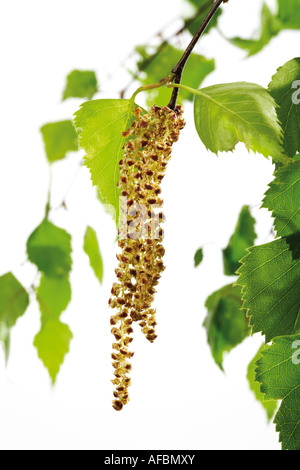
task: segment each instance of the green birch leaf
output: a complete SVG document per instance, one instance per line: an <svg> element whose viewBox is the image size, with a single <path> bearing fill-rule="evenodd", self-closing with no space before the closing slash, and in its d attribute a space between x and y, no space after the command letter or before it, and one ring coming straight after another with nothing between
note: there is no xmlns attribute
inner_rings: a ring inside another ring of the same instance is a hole
<svg viewBox="0 0 300 470"><path fill-rule="evenodd" d="M70 284L69 279L65 277L59 278L50 278L44 275L43 275L38 289L36 295L39 305L42 316L42 321L51 318L59 317L61 314L67 307L71 299L71 288Z"/></svg>
<svg viewBox="0 0 300 470"><path fill-rule="evenodd" d="M259 33L257 39L245 39L238 37L233 38L229 40L232 44L247 51L249 56L255 55L263 49L270 41L273 38L279 33L282 28L282 24L275 15L274 15L266 4L264 4L262 9L261 18L261 25Z"/></svg>
<svg viewBox="0 0 300 470"><path fill-rule="evenodd" d="M194 111L196 128L199 136L206 148L217 154L223 151L227 152L234 150L238 142L244 142L248 150L260 153L266 157L271 156L274 161L286 161L281 144L282 131L278 123L273 100L269 93L259 85L242 82L211 86L196 91Z"/></svg>
<svg viewBox="0 0 300 470"><path fill-rule="evenodd" d="M89 256L90 264L101 285L103 280L103 263L101 254L97 237L95 230L92 227L88 226L85 233L84 240L84 251Z"/></svg>
<svg viewBox="0 0 300 470"><path fill-rule="evenodd" d="M72 338L72 334L68 326L60 322L59 318L61 314L67 307L71 299L71 288L70 283L67 277L51 278L43 275L41 279L40 285L36 292L36 296L41 312L41 331L35 336L34 345L37 349L39 357L43 362L48 371L53 383L54 383L59 370L64 360L65 355L69 349L69 343Z"/></svg>
<svg viewBox="0 0 300 470"><path fill-rule="evenodd" d="M253 246L257 236L255 232L255 219L251 215L250 211L249 206L244 206L241 211L234 234L232 236L226 249L223 250L223 255L224 271L225 275L235 275L237 270L240 266L240 260L245 256L247 248Z"/></svg>
<svg viewBox="0 0 300 470"><path fill-rule="evenodd" d="M292 259L295 260L299 259L300 257L300 231L299 231L294 234L287 237L286 240L287 243L291 252L292 252Z"/></svg>
<svg viewBox="0 0 300 470"><path fill-rule="evenodd" d="M139 80L144 85L154 84L164 77L168 76L173 67L180 59L184 51L179 50L168 44L167 43L158 53L157 49L152 56L148 56L148 58L140 63L140 67L144 72L145 76ZM214 60L209 60L200 55L193 53L190 58L185 68L181 82L187 84L191 87L198 88L206 77L215 69ZM170 100L171 90L165 87L148 91L147 105L151 107L154 103L159 106L166 106ZM181 89L180 96L181 103L185 100L193 100L193 93ZM145 56L147 48L139 45L138 51L143 59Z"/></svg>
<svg viewBox="0 0 300 470"><path fill-rule="evenodd" d="M273 77L271 82L268 88L277 105L277 111L278 117L284 131L284 149L286 153L290 158L294 157L297 151L300 151L300 58L295 58L279 68L277 72ZM300 4L298 8L300 9Z"/></svg>
<svg viewBox="0 0 300 470"><path fill-rule="evenodd" d="M300 260L293 260L293 256L285 239L279 239L264 245L250 248L249 253L243 258L241 267L238 272L239 276L237 284L243 288L243 294L244 306L250 318L250 324L254 333L261 332L266 336L266 342L272 341L273 337L294 334L300 332L300 317L299 313L300 303Z"/></svg>
<svg viewBox="0 0 300 470"><path fill-rule="evenodd" d="M275 417L276 430L279 432L280 440L283 450L300 450L300 334L294 336L290 336L275 338L272 345L267 347L262 353L262 358L257 362L256 380L261 383L261 392L265 394L265 400L282 400L282 403Z"/></svg>
<svg viewBox="0 0 300 470"><path fill-rule="evenodd" d="M204 249L200 248L196 251L194 258L194 266L197 267L202 263L204 255L203 257L203 250Z"/></svg>
<svg viewBox="0 0 300 470"><path fill-rule="evenodd" d="M61 365L63 363L65 356L69 351L70 342L73 336L68 326L60 321L58 318L53 318L43 323L41 330L36 336L34 340L34 345L37 349L39 357L48 371L53 383L54 384Z"/></svg>
<svg viewBox="0 0 300 470"><path fill-rule="evenodd" d="M267 45L270 40L270 38L267 42L263 42L262 40L249 39L238 37L235 37L228 39L230 43L239 48L244 50L248 52L249 57L259 52Z"/></svg>
<svg viewBox="0 0 300 470"><path fill-rule="evenodd" d="M108 204L113 208L115 221L118 223L119 217L119 200L120 194L117 184L120 177L119 166L119 162L123 155L123 147L125 140L121 133L128 129L136 118L134 114L137 105L129 100L105 99L90 101L82 104L80 108L76 113L74 123L79 135L80 146L86 151L85 162L90 171L93 184L98 187L102 203L107 205Z"/></svg>
<svg viewBox="0 0 300 470"><path fill-rule="evenodd" d="M67 277L72 265L71 252L71 236L64 230L54 225L46 219L45 219L35 231L30 236L27 242L27 252L29 260L37 266L39 270L49 277Z"/></svg>
<svg viewBox="0 0 300 470"><path fill-rule="evenodd" d="M74 127L71 121L67 120L48 124L44 125L40 130L42 134L45 146L46 153L49 164L54 162L65 158L67 153L71 151L78 151L78 138Z"/></svg>
<svg viewBox="0 0 300 470"><path fill-rule="evenodd" d="M81 98L86 98L90 100L98 90L97 79L96 75L94 71L89 71L73 70L67 77L67 82L63 94L63 101L70 97Z"/></svg>
<svg viewBox="0 0 300 470"><path fill-rule="evenodd" d="M300 4L299 0L278 0L278 17L282 23L284 28L289 29L300 29Z"/></svg>
<svg viewBox="0 0 300 470"><path fill-rule="evenodd" d="M257 362L261 357L261 353L265 350L267 346L262 345L257 353L253 359L250 363L248 367L247 373L247 377L251 391L253 392L256 398L261 404L265 410L267 415L268 420L272 419L276 411L277 407L277 400L265 400L264 394L260 391L260 383L256 381L256 374Z"/></svg>
<svg viewBox="0 0 300 470"><path fill-rule="evenodd" d="M275 172L275 178L270 184L264 198L262 207L271 211L274 218L274 223L277 235L283 237L291 235L296 232L300 231L300 209L299 205L300 197L300 161L296 161L282 167Z"/></svg>
<svg viewBox="0 0 300 470"><path fill-rule="evenodd" d="M29 297L27 292L17 279L16 279L12 273L8 273L0 277L0 322L5 324L8 329L15 325L18 318L22 316L25 312L29 304Z"/></svg>
<svg viewBox="0 0 300 470"><path fill-rule="evenodd" d="M230 284L215 292L208 298L205 305L208 313L203 325L207 331L207 337L213 357L217 365L223 370L223 358L224 352L228 352L239 344L249 335L250 331L246 317L245 312L242 308L241 291L240 287L234 286Z"/></svg>

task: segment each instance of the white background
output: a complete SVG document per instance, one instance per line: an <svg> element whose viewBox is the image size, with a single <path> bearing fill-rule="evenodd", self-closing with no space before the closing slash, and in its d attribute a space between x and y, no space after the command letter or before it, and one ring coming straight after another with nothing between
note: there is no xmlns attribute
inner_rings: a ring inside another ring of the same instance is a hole
<svg viewBox="0 0 300 470"><path fill-rule="evenodd" d="M257 209L274 171L271 162L258 155L248 154L241 144L233 154L215 156L207 152L197 137L193 122L192 105L186 104L187 126L175 148L163 189L167 222L165 226L166 269L157 294L158 338L154 345L148 344L137 328L130 403L121 414L111 409L111 340L107 302L114 275L116 243L114 225L97 200L86 168L77 169L83 154L70 154L67 160L54 166L52 206L58 207L74 177L78 173L67 198L68 212L61 209L52 212L51 220L73 234L74 265L71 277L73 292L72 302L62 318L72 329L74 338L54 389L32 343L40 325L38 306L34 301L12 332L12 349L7 369L0 353L0 449L280 449L273 424L267 424L265 412L252 396L246 380L246 367L262 342L260 334L248 339L226 357L224 375L213 362L202 325L205 315L204 301L209 294L232 280L223 276L221 249L225 247L234 228L242 204L250 204L257 219L258 243L270 241L271 219L265 210ZM103 93L95 97L116 97L129 78L118 66L136 44L142 44L159 29L182 12L183 2L179 0L131 0L127 1L77 0L27 1L11 0L2 4L0 24L1 58L1 109L0 118L1 140L0 167L0 275L11 270L27 288L35 278L35 268L26 263L25 245L28 236L43 218L49 175L39 128L45 123L70 118L80 104L80 100L60 101L66 76L72 69L96 70ZM245 54L231 45L215 30L201 41L198 52L216 58L217 70L209 76L204 85L242 80L258 83L266 87L277 67L298 55L299 32L283 32L259 55L244 61ZM259 23L260 0L230 0L219 25L226 36L251 35ZM88 260L82 249L83 236L87 223L98 231L105 268L105 281L101 288L90 268ZM204 245L205 260L197 270L193 266L193 257L197 248ZM189 38L184 35L177 45L186 46Z"/></svg>

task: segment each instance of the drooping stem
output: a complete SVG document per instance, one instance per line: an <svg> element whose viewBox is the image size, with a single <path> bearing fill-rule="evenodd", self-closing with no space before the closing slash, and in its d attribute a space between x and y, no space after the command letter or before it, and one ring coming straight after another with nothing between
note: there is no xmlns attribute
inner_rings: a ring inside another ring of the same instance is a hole
<svg viewBox="0 0 300 470"><path fill-rule="evenodd" d="M180 60L177 64L172 70L171 73L175 75L175 84L180 84L183 72L186 64L193 50L199 39L203 34L212 19L223 2L227 4L228 0L216 0L214 4L197 31L195 35L188 46ZM173 91L171 99L168 107L173 110L175 109L177 101L179 91L179 87L175 87Z"/></svg>
<svg viewBox="0 0 300 470"><path fill-rule="evenodd" d="M62 208L66 210L67 210L67 205L66 200L78 176L82 166L83 166L84 161L82 159L79 163L75 173L74 174L72 178L61 202L55 209L56 210L58 210Z"/></svg>
<svg viewBox="0 0 300 470"><path fill-rule="evenodd" d="M154 89L160 88L165 85L167 85L174 80L174 74L172 73L166 77L162 78L159 82L155 84L145 85L141 87L140 87L135 91L130 100L132 101L133 103L137 95L138 94L144 91L148 91Z"/></svg>

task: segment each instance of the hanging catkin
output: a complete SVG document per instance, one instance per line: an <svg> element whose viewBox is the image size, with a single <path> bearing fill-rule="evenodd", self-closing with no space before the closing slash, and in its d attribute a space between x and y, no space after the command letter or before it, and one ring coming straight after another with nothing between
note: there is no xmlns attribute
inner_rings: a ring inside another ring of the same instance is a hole
<svg viewBox="0 0 300 470"><path fill-rule="evenodd" d="M118 185L120 189L122 202L121 206L122 220L120 225L118 245L121 251L117 256L119 263L116 273L117 280L113 285L109 305L116 311L111 318L112 332L116 340L113 344L114 351L112 355L115 379L111 382L115 385L113 408L119 412L129 400L128 388L131 382L129 375L132 366L130 360L134 353L130 351L129 346L133 339L133 322L137 322L148 340L152 342L157 338L155 330L156 325L155 310L152 306L157 285L165 267L162 260L165 252L163 245L163 232L161 225L164 221L164 216L161 210L163 202L160 196L161 192L161 185L172 150L172 144L178 140L180 131L185 124L181 107L177 107L174 112L167 107L161 108L154 105L144 117L140 117L141 109L136 110L136 119L130 128L123 135L126 139L123 159L119 162L120 168L120 179Z"/></svg>

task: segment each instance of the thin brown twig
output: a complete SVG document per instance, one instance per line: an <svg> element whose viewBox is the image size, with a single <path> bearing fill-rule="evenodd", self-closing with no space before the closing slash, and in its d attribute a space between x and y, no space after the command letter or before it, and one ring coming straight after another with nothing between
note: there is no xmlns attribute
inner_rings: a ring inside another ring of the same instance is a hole
<svg viewBox="0 0 300 470"><path fill-rule="evenodd" d="M209 24L212 19L222 4L222 3L226 3L230 0L216 0L212 7L200 26L181 58L171 72L175 75L175 84L180 84L183 72L186 64L195 46L205 31ZM170 102L168 106L170 109L174 110L176 106L179 90L179 88L174 88Z"/></svg>

